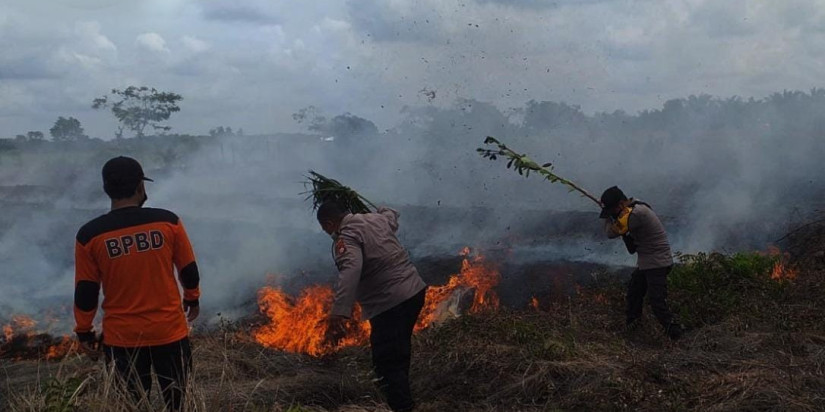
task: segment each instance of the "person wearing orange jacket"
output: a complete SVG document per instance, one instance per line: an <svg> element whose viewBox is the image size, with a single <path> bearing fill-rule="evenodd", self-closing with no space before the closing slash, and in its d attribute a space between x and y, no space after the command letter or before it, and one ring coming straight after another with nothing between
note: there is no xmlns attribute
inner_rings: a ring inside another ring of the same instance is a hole
<svg viewBox="0 0 825 412"><path fill-rule="evenodd" d="M194 321L199 313L199 273L192 247L180 218L168 210L142 207L148 198L144 182L153 180L145 177L141 166L135 159L121 156L110 159L102 168L104 190L111 200L111 211L88 222L77 233L75 247L75 285L74 300L75 330L83 352L92 355L97 353L95 332L92 325L98 308L99 293L103 291L102 348L108 364L112 364L136 403L149 395L152 384L151 370L155 372L167 409L176 411L181 409L188 377L192 364L188 322ZM184 291L181 298L179 283Z"/></svg>

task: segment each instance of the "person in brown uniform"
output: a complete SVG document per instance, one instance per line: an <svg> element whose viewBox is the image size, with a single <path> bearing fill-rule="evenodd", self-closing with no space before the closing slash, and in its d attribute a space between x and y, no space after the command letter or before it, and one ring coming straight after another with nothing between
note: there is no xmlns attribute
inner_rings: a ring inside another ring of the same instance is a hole
<svg viewBox="0 0 825 412"><path fill-rule="evenodd" d="M141 207L147 199L144 181L149 181L137 160L121 156L109 160L102 168L104 190L111 199L111 211L85 224L77 233L75 247L75 287L74 300L75 330L83 351L91 355L96 354L93 320L98 309L99 291L103 291L102 347L108 364L112 363L136 403L149 393L152 383L151 370L154 370L168 410L180 410L191 362L188 321L193 321L199 315L199 272L187 234L180 219L168 210ZM183 288L183 300L179 290L178 281ZM179 275L175 279L175 267Z"/></svg>
<svg viewBox="0 0 825 412"><path fill-rule="evenodd" d="M627 304L627 325L632 326L641 316L646 294L655 316L671 339L675 340L681 337L683 329L675 320L667 304L667 277L673 266L672 253L665 230L660 220L648 204L634 199L628 199L618 187L614 186L604 191L601 197L603 208L599 218L605 219L605 232L609 238L622 237L629 253L637 255L637 267L631 276L626 296Z"/></svg>
<svg viewBox="0 0 825 412"><path fill-rule="evenodd" d="M361 305L363 318L369 320L371 328L370 339L373 366L378 379L378 384L393 411L411 411L415 405L410 392L409 376L412 332L424 302L427 287L409 257L408 253L396 237L399 213L389 208L379 208L377 213L352 214L337 203L325 203L317 210L317 218L324 231L334 238L333 252L339 276L335 289L334 302L329 320L329 340L338 341L344 334L343 324L351 315L356 301Z"/></svg>

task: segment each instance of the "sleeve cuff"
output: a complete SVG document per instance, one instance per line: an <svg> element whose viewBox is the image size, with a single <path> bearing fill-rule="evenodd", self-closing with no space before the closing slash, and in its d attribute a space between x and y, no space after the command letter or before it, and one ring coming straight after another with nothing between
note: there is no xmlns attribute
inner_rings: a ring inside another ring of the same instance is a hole
<svg viewBox="0 0 825 412"><path fill-rule="evenodd" d="M191 300L184 299L183 302L186 307L198 307L199 305L199 299L195 299Z"/></svg>
<svg viewBox="0 0 825 412"><path fill-rule="evenodd" d="M343 305L334 305L332 309L331 314L335 316L339 316L347 318L351 318L352 314L352 306L347 307Z"/></svg>
<svg viewBox="0 0 825 412"><path fill-rule="evenodd" d="M88 332L76 332L79 341L85 343L93 343L96 339L95 333L92 331Z"/></svg>

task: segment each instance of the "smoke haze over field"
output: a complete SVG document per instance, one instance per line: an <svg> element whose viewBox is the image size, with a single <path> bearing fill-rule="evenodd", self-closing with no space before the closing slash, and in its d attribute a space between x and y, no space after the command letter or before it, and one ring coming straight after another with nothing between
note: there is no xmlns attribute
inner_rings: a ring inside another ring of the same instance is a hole
<svg viewBox="0 0 825 412"><path fill-rule="evenodd" d="M818 161L825 155L820 114L825 106L825 92L816 91L779 93L766 100L715 99L705 96L669 101L663 108L633 116L620 113L589 116L566 104L532 101L515 110L503 111L489 103L463 99L447 110L428 106L406 109L402 123L379 134L369 120L355 116L315 116L313 128L325 134L209 137L162 136L113 142L25 143L0 155L4 214L0 244L0 257L8 287L1 290L5 312L32 312L70 303L72 279L72 241L75 231L87 220L106 211L108 201L100 188L99 166L110 157L121 153L139 158L156 182L148 184L149 206L169 208L180 215L189 229L203 275L204 302L211 315L250 302L269 273L290 289L313 282L330 282L335 273L329 254L329 239L321 232L301 194L307 168L341 179L375 202L402 208L402 237L416 258L453 254L464 245L515 251L511 258L525 261L567 259L631 265L634 258L625 254L620 243L601 239L597 211L590 201L533 177L525 179L504 168L503 162L484 161L475 151L487 134L495 135L516 149L530 153L539 161L553 161L558 173L597 193L612 183L651 203L664 219L677 252L763 248L796 221L803 219L820 207L823 188Z"/></svg>
<svg viewBox="0 0 825 412"><path fill-rule="evenodd" d="M190 232L202 272L206 315L248 304L269 273L288 288L334 277L328 242L301 194L308 168L345 182L373 201L402 209L402 238L416 257L454 253L464 245L516 250L514 259L549 260L562 258L633 265L620 242L604 241L593 203L537 178L524 179L474 152L489 134L542 163L553 162L557 172L597 194L613 184L650 203L664 219L675 250L686 252L761 248L822 207L825 187L820 164L825 152L825 93L820 87L823 6L817 2L745 3L736 8L703 1L657 3L632 1L540 2L526 1L322 2L300 7L280 2L168 1L129 2L87 0L51 2L0 2L0 94L0 138L50 128L57 116L76 116L91 135L105 139L71 143L5 141L0 147L0 269L0 315L71 306L73 235L84 222L106 211L109 203L101 189L100 168L108 158L122 154L138 158L156 182L148 184L149 205L178 212ZM115 127L111 113L89 109L93 98L135 83L183 94L182 110L171 117L173 132L200 135L220 124L246 129L246 136L165 136L109 141Z"/></svg>

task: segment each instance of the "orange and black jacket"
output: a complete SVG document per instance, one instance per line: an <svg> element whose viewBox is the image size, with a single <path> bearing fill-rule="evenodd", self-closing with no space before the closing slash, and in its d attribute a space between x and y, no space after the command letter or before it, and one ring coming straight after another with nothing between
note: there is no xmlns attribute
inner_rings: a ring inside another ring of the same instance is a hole
<svg viewBox="0 0 825 412"><path fill-rule="evenodd" d="M75 331L82 342L95 339L92 324L98 308L98 299L101 288L103 292L103 341L105 345L123 347L155 346L175 342L188 336L188 328L178 284L179 280L183 290L183 301L190 306L197 306L199 297L199 274L192 248L181 221L174 213L163 209L129 207L114 210L89 222L80 229L76 238L74 311L76 323ZM177 281L174 268L178 273Z"/></svg>

